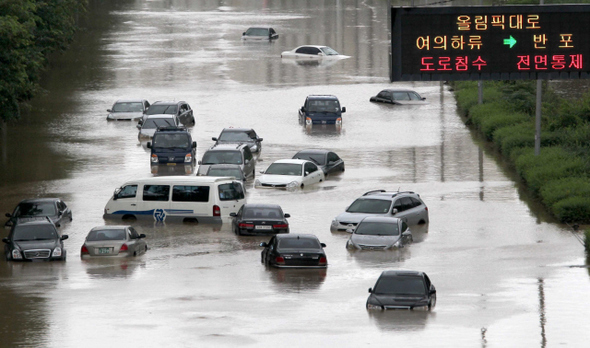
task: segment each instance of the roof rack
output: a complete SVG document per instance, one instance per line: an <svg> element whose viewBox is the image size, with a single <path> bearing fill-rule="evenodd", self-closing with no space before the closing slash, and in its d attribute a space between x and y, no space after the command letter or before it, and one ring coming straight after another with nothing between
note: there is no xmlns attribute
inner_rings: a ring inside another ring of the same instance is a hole
<svg viewBox="0 0 590 348"><path fill-rule="evenodd" d="M372 190L365 193L362 195L365 196L371 194L385 192L387 191L383 189L379 189L377 190Z"/></svg>
<svg viewBox="0 0 590 348"><path fill-rule="evenodd" d="M363 196L369 195L377 193L383 193L388 191L381 189L379 190L375 190L369 191L363 194ZM391 197L395 197L397 195L401 193L415 194L419 196L418 194L417 194L413 191L397 191L392 194Z"/></svg>

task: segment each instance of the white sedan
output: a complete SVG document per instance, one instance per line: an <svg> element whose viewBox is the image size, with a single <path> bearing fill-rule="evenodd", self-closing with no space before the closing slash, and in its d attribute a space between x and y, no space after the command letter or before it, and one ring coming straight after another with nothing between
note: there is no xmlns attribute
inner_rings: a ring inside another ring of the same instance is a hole
<svg viewBox="0 0 590 348"><path fill-rule="evenodd" d="M309 45L301 46L289 51L285 51L281 53L281 58L304 59L313 59L317 60L319 59L334 58L338 59L349 58L348 56L341 55L333 49L327 46Z"/></svg>
<svg viewBox="0 0 590 348"><path fill-rule="evenodd" d="M284 188L292 190L321 182L325 179L323 171L317 167L317 165L310 161L298 159L285 159L276 161L269 166L255 182L255 187L261 187Z"/></svg>

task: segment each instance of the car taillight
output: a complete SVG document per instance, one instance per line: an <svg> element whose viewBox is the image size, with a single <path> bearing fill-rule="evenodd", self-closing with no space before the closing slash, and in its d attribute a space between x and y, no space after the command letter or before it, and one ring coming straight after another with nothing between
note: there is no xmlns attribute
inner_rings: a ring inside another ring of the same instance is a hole
<svg viewBox="0 0 590 348"><path fill-rule="evenodd" d="M186 155L185 156L184 162L192 162L192 156L190 153Z"/></svg>
<svg viewBox="0 0 590 348"><path fill-rule="evenodd" d="M428 207L425 206L425 210L428 211Z"/></svg>
<svg viewBox="0 0 590 348"><path fill-rule="evenodd" d="M254 224L240 223L239 224L239 228L254 228Z"/></svg>
<svg viewBox="0 0 590 348"><path fill-rule="evenodd" d="M85 245L84 244L81 248L81 254L89 254L89 252Z"/></svg>
<svg viewBox="0 0 590 348"><path fill-rule="evenodd" d="M152 154L151 157L151 162L154 163L158 163L159 161L158 156L156 154Z"/></svg>
<svg viewBox="0 0 590 348"><path fill-rule="evenodd" d="M214 205L213 208L213 216L221 216L220 207L218 205Z"/></svg>
<svg viewBox="0 0 590 348"><path fill-rule="evenodd" d="M123 244L120 249L119 252L128 251L128 246L125 244Z"/></svg>
<svg viewBox="0 0 590 348"><path fill-rule="evenodd" d="M273 228L278 229L284 229L288 228L288 224L275 224L274 223Z"/></svg>
<svg viewBox="0 0 590 348"><path fill-rule="evenodd" d="M319 262L321 264L326 264L327 262L327 258L325 257L320 257Z"/></svg>
<svg viewBox="0 0 590 348"><path fill-rule="evenodd" d="M275 258L275 262L277 263L281 263L284 264L284 262L285 262L283 257L279 256Z"/></svg>

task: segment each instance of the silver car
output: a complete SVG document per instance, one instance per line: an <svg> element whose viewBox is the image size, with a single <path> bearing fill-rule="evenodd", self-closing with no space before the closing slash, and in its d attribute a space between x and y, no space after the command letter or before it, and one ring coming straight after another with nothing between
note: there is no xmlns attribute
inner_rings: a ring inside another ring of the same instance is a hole
<svg viewBox="0 0 590 348"><path fill-rule="evenodd" d="M150 103L146 100L142 99L122 99L116 101L110 109L107 109L108 114L107 116L107 120L140 120L150 107Z"/></svg>
<svg viewBox="0 0 590 348"><path fill-rule="evenodd" d="M131 226L117 225L111 225L107 226L101 226L95 227L89 232L81 249L81 259L96 257L121 257L136 256L144 254L148 248L147 244L144 239L146 234L138 234L136 230Z"/></svg>
<svg viewBox="0 0 590 348"><path fill-rule="evenodd" d="M394 192L390 192L383 190L373 190L356 199L347 209L333 220L330 228L332 232L346 232L351 225L355 226L364 218L370 216L396 217L401 219L409 225L424 224L429 222L428 208L417 193L410 191Z"/></svg>
<svg viewBox="0 0 590 348"><path fill-rule="evenodd" d="M402 247L409 243L413 240L411 231L406 223L399 218L387 217L365 217L354 229L353 225L349 228L352 233L346 245L347 249L368 250L384 250Z"/></svg>

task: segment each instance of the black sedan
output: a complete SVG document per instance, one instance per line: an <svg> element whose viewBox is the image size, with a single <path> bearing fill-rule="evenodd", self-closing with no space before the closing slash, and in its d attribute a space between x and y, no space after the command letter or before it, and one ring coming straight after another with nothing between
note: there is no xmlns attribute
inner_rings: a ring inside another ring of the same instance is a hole
<svg viewBox="0 0 590 348"><path fill-rule="evenodd" d="M5 257L7 261L22 261L45 260L50 261L55 260L66 261L66 250L64 249L63 240L68 239L67 235L60 236L55 226L48 216L44 218L34 218L29 221L20 221L12 227L8 237L1 240L5 243Z"/></svg>
<svg viewBox="0 0 590 348"><path fill-rule="evenodd" d="M289 233L289 224L286 219L291 216L283 212L282 208L276 204L244 204L237 213L229 213L232 218L232 228L235 233L239 235L253 235L266 234Z"/></svg>
<svg viewBox="0 0 590 348"><path fill-rule="evenodd" d="M12 214L8 213L4 215L10 219L5 223L5 227L9 227L19 220L25 220L30 218L49 217L54 224L59 227L62 222L68 221L72 221L72 212L64 202L59 198L36 198L34 199L26 199L22 201L17 205Z"/></svg>
<svg viewBox="0 0 590 348"><path fill-rule="evenodd" d="M273 236L268 243L263 242L259 245L264 248L261 254L261 262L268 266L272 266L280 268L326 268L328 264L326 255L323 248L327 245L320 242L315 235L307 234L285 234Z"/></svg>
<svg viewBox="0 0 590 348"><path fill-rule="evenodd" d="M378 93L377 95L370 98L370 102L378 102L394 104L402 105L421 104L425 104L425 98L421 96L416 92L412 90L406 89L385 89Z"/></svg>
<svg viewBox="0 0 590 348"><path fill-rule="evenodd" d="M343 160L335 153L331 151L320 149L306 149L300 151L293 156L293 159L301 159L308 160L315 163L324 173L326 175L334 173L341 172L345 171L345 165Z"/></svg>
<svg viewBox="0 0 590 348"><path fill-rule="evenodd" d="M425 273L416 271L392 270L382 272L374 287L369 289L370 296L368 297L366 305L367 309L371 310L375 309L379 310L390 309L426 309L431 310L436 305L436 290L429 278Z"/></svg>

